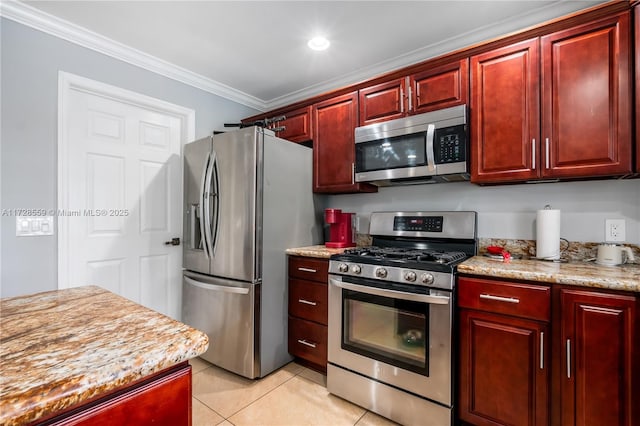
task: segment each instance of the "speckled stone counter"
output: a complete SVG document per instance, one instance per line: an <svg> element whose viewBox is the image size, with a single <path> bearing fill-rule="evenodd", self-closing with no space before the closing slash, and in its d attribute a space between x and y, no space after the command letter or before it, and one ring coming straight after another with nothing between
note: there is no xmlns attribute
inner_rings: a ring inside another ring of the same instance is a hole
<svg viewBox="0 0 640 426"><path fill-rule="evenodd" d="M206 334L96 286L88 286L0 300L0 425L16 425L34 421L135 381L201 354L208 348L208 339Z"/></svg>
<svg viewBox="0 0 640 426"><path fill-rule="evenodd" d="M286 254L299 256L319 258L329 259L331 255L336 254L340 254L346 249L342 248L326 248L325 245L314 245L316 246L311 246L296 248L290 248L286 250Z"/></svg>
<svg viewBox="0 0 640 426"><path fill-rule="evenodd" d="M590 262L580 262L558 263L536 260L512 260L508 262L481 256L476 256L458 265L457 269L459 273L504 278L570 285L582 286L607 289L640 292L640 265L633 264L610 267L601 266Z"/></svg>

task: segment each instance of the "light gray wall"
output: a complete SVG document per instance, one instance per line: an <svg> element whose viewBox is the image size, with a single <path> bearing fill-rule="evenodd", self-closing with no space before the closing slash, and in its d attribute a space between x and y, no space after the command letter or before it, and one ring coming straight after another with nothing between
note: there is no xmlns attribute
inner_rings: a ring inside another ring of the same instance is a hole
<svg viewBox="0 0 640 426"><path fill-rule="evenodd" d="M205 136L215 129L223 129L223 122L231 122L256 114L256 110L161 76L3 18L0 22L1 40L1 151L0 185L1 207L5 213L10 209L51 209L57 207L57 133L58 71L64 71L140 93L196 110L196 138ZM15 237L15 217L2 215L0 291L0 297L6 297L57 289L57 236Z"/></svg>
<svg viewBox="0 0 640 426"><path fill-rule="evenodd" d="M328 197L327 207L342 209L346 212L355 212L366 219L371 211L414 210L470 210L478 212L478 236L490 238L535 239L535 223L536 211L548 204L561 211L561 236L571 241L590 242L600 242L604 240L605 219L625 219L627 243L640 244L640 179L630 180L612 180L532 184L482 187L466 182L381 188L376 194L337 195Z"/></svg>

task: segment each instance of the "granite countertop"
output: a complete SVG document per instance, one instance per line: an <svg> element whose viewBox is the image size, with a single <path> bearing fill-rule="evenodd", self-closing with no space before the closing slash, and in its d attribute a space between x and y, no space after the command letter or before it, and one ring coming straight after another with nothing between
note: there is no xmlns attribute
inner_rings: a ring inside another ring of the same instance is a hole
<svg viewBox="0 0 640 426"><path fill-rule="evenodd" d="M607 289L640 292L640 264L628 264L610 267L598 265L592 262L576 261L565 263L557 263L532 259L513 259L508 262L483 256L476 256L461 263L457 267L458 273L533 281Z"/></svg>
<svg viewBox="0 0 640 426"><path fill-rule="evenodd" d="M336 254L340 254L344 252L345 248L328 248L323 245L316 245L312 246L296 248L290 248L286 250L286 254L299 256L319 258L329 259L331 255Z"/></svg>
<svg viewBox="0 0 640 426"><path fill-rule="evenodd" d="M96 286L85 286L0 300L0 425L16 425L34 421L128 384L199 355L208 348L208 339L206 334Z"/></svg>

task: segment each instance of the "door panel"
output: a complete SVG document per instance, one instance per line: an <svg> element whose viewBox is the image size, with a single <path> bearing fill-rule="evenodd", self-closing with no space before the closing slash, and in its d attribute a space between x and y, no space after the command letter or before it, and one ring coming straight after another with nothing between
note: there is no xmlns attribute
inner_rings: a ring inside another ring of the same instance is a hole
<svg viewBox="0 0 640 426"><path fill-rule="evenodd" d="M210 273L215 276L253 282L261 277L256 264L256 240L257 226L258 162L262 162L262 134L257 133L255 126L213 136L212 157L215 157L215 165L217 172L212 173L212 179L218 179L218 196L213 198L211 207L214 211L218 202L218 226L212 225L213 250Z"/></svg>
<svg viewBox="0 0 640 426"><path fill-rule="evenodd" d="M185 145L184 150L184 199L185 211L183 231L184 246L183 251L183 265L186 269L207 274L210 272L210 262L205 253L204 241L202 233L200 216L201 212L202 196L201 192L203 183L204 174L211 150L211 138L208 137Z"/></svg>
<svg viewBox="0 0 640 426"><path fill-rule="evenodd" d="M472 181L478 183L533 179L539 175L536 167L538 162L537 141L539 141L539 102L538 39L533 39L475 56L471 58L472 81L472 95L471 108L472 112L471 141L472 159L471 163Z"/></svg>
<svg viewBox="0 0 640 426"><path fill-rule="evenodd" d="M594 426L603 425L633 425L632 412L635 401L632 395L632 374L635 361L633 357L634 334L633 323L636 316L635 309L636 299L630 296L607 294L576 290L561 290L562 329L561 344L563 353L561 370L562 378L561 388L562 394L562 424Z"/></svg>
<svg viewBox="0 0 640 426"><path fill-rule="evenodd" d="M148 98L136 104L137 95L95 83L96 91L69 89L65 94L62 151L59 159L63 175L59 183L59 210L71 213L59 216L60 240L60 275L59 288L91 284L98 285L145 306L175 318L180 319L181 246L164 245L166 241L181 235L182 191L180 180L182 121L174 114L147 107Z"/></svg>
<svg viewBox="0 0 640 426"><path fill-rule="evenodd" d="M186 273L183 280L183 322L206 333L211 343L207 351L199 356L216 365L246 377L253 378L258 374L255 357L256 310L259 296L259 285L214 278L191 273Z"/></svg>
<svg viewBox="0 0 640 426"><path fill-rule="evenodd" d="M568 176L572 177L630 173L632 169L631 144L631 90L630 73L629 18L628 13L576 28L541 37L543 89L543 135L545 142L543 149L544 163L543 176L554 177Z"/></svg>

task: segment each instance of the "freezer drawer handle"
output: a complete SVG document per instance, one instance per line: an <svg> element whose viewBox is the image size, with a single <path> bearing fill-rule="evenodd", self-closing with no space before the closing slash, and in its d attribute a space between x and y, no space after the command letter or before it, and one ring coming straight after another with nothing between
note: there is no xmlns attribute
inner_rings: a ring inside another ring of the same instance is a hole
<svg viewBox="0 0 640 426"><path fill-rule="evenodd" d="M186 282L197 287L208 290L221 291L229 293L244 294L249 294L249 288L234 287L222 286L214 284L204 283L197 281L185 276L184 278Z"/></svg>
<svg viewBox="0 0 640 426"><path fill-rule="evenodd" d="M301 303L309 305L315 306L318 304L315 302L310 301L303 299L298 299L298 302Z"/></svg>
<svg viewBox="0 0 640 426"><path fill-rule="evenodd" d="M298 267L298 270L301 271L306 272L315 273L318 271L315 269L308 268L302 267Z"/></svg>
<svg viewBox="0 0 640 426"><path fill-rule="evenodd" d="M315 343L311 343L307 341L302 339L297 339L298 343L299 343L312 348L316 348L316 344Z"/></svg>

